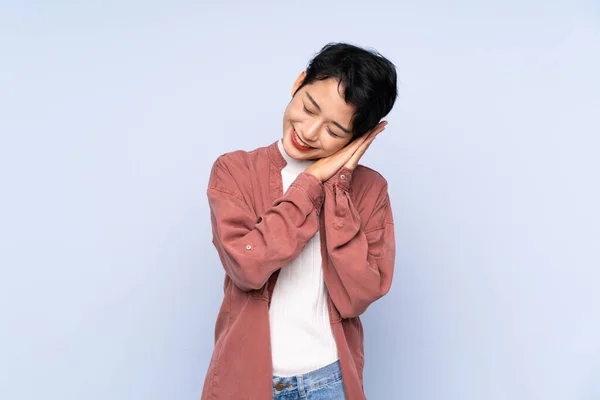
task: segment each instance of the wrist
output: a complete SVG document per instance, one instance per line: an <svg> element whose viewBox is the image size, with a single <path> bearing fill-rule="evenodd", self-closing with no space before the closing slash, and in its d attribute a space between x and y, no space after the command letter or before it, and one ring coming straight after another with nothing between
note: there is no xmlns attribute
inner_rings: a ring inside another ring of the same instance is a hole
<svg viewBox="0 0 600 400"><path fill-rule="evenodd" d="M311 167L313 166L309 167L303 172L305 172L313 176L319 180L321 182L323 182L324 181L322 177L320 176L316 170Z"/></svg>
<svg viewBox="0 0 600 400"><path fill-rule="evenodd" d="M350 189L350 185L353 173L353 169L352 169L345 166L340 169L328 179L324 183L324 184L337 186L347 191Z"/></svg>

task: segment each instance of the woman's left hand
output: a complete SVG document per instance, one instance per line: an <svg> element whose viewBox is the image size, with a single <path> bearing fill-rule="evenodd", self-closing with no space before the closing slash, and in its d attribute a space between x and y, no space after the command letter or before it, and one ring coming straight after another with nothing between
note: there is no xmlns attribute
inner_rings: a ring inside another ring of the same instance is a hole
<svg viewBox="0 0 600 400"><path fill-rule="evenodd" d="M347 162L344 166L352 171L358 164L360 159L374 140L378 134L382 132L385 128L388 122L384 121L378 124L375 128L366 134L367 137L364 141L353 154L351 158Z"/></svg>

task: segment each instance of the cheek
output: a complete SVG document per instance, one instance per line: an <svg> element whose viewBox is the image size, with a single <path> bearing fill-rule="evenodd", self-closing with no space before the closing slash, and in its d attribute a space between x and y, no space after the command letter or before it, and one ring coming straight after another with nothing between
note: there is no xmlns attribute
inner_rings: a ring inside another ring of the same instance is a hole
<svg viewBox="0 0 600 400"><path fill-rule="evenodd" d="M335 153L340 150L347 145L351 141L347 140L343 140L332 137L328 134L327 133L327 138L323 139L322 142L323 148L326 152L328 156Z"/></svg>
<svg viewBox="0 0 600 400"><path fill-rule="evenodd" d="M303 113L298 110L294 108L290 107L285 113L285 118L291 121L295 122L299 122L303 121L307 118L306 117Z"/></svg>
<svg viewBox="0 0 600 400"><path fill-rule="evenodd" d="M286 110L288 114L289 114L291 118L300 118L306 116L303 104L299 99L295 98L288 104L287 110Z"/></svg>

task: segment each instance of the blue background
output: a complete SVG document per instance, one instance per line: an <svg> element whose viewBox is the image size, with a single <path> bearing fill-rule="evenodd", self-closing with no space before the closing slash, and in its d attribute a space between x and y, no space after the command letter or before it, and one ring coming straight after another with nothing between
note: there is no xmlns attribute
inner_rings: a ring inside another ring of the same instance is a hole
<svg viewBox="0 0 600 400"><path fill-rule="evenodd" d="M222 297L223 272L212 244L205 189L211 164L221 153L271 144L281 136L282 117L294 80L309 60L328 41L347 41L378 49L398 66L400 95L387 127L362 160L388 178L395 215L398 258L392 291L364 314L366 357L365 386L369 399L451 400L588 400L600 398L600 137L600 4L596 1L371 1L246 2L60 1L0 2L0 397L4 399L110 400L198 399L213 345L214 322Z"/></svg>

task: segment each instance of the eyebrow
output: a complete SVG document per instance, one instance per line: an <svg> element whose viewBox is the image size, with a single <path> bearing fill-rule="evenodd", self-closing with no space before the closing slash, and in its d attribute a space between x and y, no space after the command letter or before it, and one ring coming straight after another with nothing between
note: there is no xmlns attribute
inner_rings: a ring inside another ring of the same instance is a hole
<svg viewBox="0 0 600 400"><path fill-rule="evenodd" d="M306 94L306 95L311 102L320 112L322 111L319 105L318 104L307 91ZM335 121L332 121L333 124L343 131L348 134L351 134L351 131L348 129L342 126L342 125Z"/></svg>

